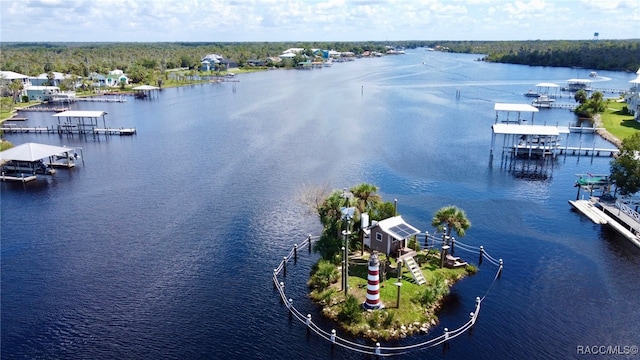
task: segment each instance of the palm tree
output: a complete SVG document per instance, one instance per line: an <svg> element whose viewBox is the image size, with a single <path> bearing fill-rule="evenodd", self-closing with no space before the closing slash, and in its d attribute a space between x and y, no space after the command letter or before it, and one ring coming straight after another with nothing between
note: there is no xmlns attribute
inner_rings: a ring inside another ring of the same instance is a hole
<svg viewBox="0 0 640 360"><path fill-rule="evenodd" d="M24 88L23 83L19 80L13 80L9 85L8 87L13 99L14 103L19 101L19 96L22 92Z"/></svg>
<svg viewBox="0 0 640 360"><path fill-rule="evenodd" d="M357 201L356 206L360 213L370 212L374 208L375 204L381 201L381 198L379 194L377 194L378 189L375 185L365 183L354 186L349 190L353 194Z"/></svg>
<svg viewBox="0 0 640 360"><path fill-rule="evenodd" d="M444 230L446 224L446 236L450 237L452 229L461 237L465 235L465 231L470 228L471 224L467 218L465 212L453 205L449 205L438 210L434 216L432 222L432 226L436 226L439 231Z"/></svg>
<svg viewBox="0 0 640 360"><path fill-rule="evenodd" d="M579 103L582 104L584 104L588 99L588 95L586 91L582 89L579 89L574 95L574 100Z"/></svg>

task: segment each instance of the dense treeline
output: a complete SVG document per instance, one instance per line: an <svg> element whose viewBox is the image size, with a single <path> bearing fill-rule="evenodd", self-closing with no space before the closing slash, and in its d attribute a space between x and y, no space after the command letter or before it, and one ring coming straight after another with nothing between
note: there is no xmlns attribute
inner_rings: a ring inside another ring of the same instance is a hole
<svg viewBox="0 0 640 360"><path fill-rule="evenodd" d="M292 47L329 49L339 51L349 51L360 54L367 50L384 52L386 45L401 46L407 48L430 47L453 52L482 54L485 61L532 65L577 67L634 72L640 67L640 40L566 41L440 41L354 42L290 42L203 43L197 42L152 43L0 43L0 69L12 71L32 76L53 71L88 76L91 72L104 73L117 68L129 73L156 71L178 68L198 69L201 58L207 54L216 53L236 62L242 67L249 59L264 59L281 54L285 50Z"/></svg>
<svg viewBox="0 0 640 360"><path fill-rule="evenodd" d="M128 73L140 68L147 70L162 70L180 68L198 69L201 59L208 54L217 54L236 62L242 67L249 59L263 59L280 55L284 50L294 47L309 49L313 48L328 49L339 51L349 51L359 54L366 50L375 51L385 51L385 44L373 42L327 42L323 43L311 42L282 43L268 42L242 43L197 43L184 42L180 43L2 43L0 54L0 69L11 71L33 76L52 71L87 76L92 72L104 74L113 69L120 69Z"/></svg>
<svg viewBox="0 0 640 360"><path fill-rule="evenodd" d="M435 46L447 47L451 52L485 54L483 60L493 62L530 65L535 66L574 67L606 70L636 72L640 66L640 39L627 40L568 41L564 40L548 41L515 41L493 42L479 42L467 41L432 43Z"/></svg>

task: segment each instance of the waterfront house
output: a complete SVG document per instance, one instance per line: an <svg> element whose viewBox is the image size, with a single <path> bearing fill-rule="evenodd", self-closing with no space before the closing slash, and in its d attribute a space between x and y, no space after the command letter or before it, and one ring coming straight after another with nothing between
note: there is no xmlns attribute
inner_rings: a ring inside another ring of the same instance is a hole
<svg viewBox="0 0 640 360"><path fill-rule="evenodd" d="M227 59L222 56L218 54L206 54L201 60L200 67L200 71L210 71L217 70L220 66L224 66L226 69L237 68L238 66L237 62L233 61L234 60Z"/></svg>
<svg viewBox="0 0 640 360"><path fill-rule="evenodd" d="M396 216L385 219L373 224L370 228L370 248L387 255L396 256L407 247L407 239L408 239L420 233L418 229L405 222L402 216Z"/></svg>
<svg viewBox="0 0 640 360"><path fill-rule="evenodd" d="M627 103L627 107L630 113L634 115L634 119L640 122L640 69L635 73L638 74L637 78L629 82L631 85L629 91L625 95L625 102Z"/></svg>
<svg viewBox="0 0 640 360"><path fill-rule="evenodd" d="M254 59L250 59L248 60L247 61L247 65L252 66L258 66L260 67L267 66L267 60Z"/></svg>
<svg viewBox="0 0 640 360"><path fill-rule="evenodd" d="M220 64L223 58L221 55L215 54L207 54L201 59L201 63L200 70L203 71L208 71L215 70L216 66L216 65Z"/></svg>
<svg viewBox="0 0 640 360"><path fill-rule="evenodd" d="M123 74L116 73L112 73L110 72L105 78L105 82L106 86L111 87L118 87L122 82L126 85L128 84L129 80L127 76Z"/></svg>
<svg viewBox="0 0 640 360"><path fill-rule="evenodd" d="M9 84L16 80L20 81L22 84L24 89L32 85L31 81L29 76L18 73L11 71L0 71L0 96L10 96L9 88Z"/></svg>
<svg viewBox="0 0 640 360"><path fill-rule="evenodd" d="M60 87L62 83L66 80L72 80L73 87L74 89L81 86L80 76L69 74L65 74L58 72L53 72L49 73L42 73L35 77L31 78L32 85L37 86L55 86Z"/></svg>
<svg viewBox="0 0 640 360"><path fill-rule="evenodd" d="M52 100L56 95L60 94L60 88L56 86L31 86L25 89L26 94L29 98L29 101L48 101Z"/></svg>

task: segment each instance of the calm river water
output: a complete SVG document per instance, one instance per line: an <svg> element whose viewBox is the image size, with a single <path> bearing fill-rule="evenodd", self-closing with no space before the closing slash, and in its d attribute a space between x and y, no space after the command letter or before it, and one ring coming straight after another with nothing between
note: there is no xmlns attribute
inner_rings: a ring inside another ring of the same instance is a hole
<svg viewBox="0 0 640 360"><path fill-rule="evenodd" d="M430 220L438 208L453 203L466 211L473 225L462 241L475 246L483 245L492 256L506 261L503 276L490 290L473 333L455 339L446 353L439 347L411 353L404 358L496 359L579 358L578 346L640 346L639 281L640 251L624 239L572 211L567 201L576 198L575 173L608 173L610 157L561 157L548 166L532 169L540 176L532 177L502 165L500 154L489 164L494 102L530 102L522 94L540 82L564 83L568 78L587 77L589 70L519 66L478 62L475 56L439 53L415 49L402 56L357 60L314 71L268 71L237 76L239 82L164 89L157 98L119 103L77 103L72 109L108 111L107 122L112 127L137 127L138 135L127 137L35 135L6 135L15 144L31 142L82 147L85 163L30 184L1 183L1 358L169 359L252 358L358 359L368 357L332 347L318 336L307 336L304 325L290 321L271 283L272 271L295 243L320 230L317 219L306 214L297 199L306 186L326 184L337 190L363 182L379 185L384 200L398 199L399 212L418 229L432 231ZM494 271L481 267L480 273L457 284L435 333L465 322L476 297L483 295ZM332 327L306 299L304 284L316 255L303 254L287 275L286 288L296 305L328 330ZM626 89L634 74L600 71L595 87ZM542 110L535 121L566 124L576 120L567 110ZM612 146L591 134L572 134L571 142ZM29 125L54 124L51 114L27 113Z"/></svg>

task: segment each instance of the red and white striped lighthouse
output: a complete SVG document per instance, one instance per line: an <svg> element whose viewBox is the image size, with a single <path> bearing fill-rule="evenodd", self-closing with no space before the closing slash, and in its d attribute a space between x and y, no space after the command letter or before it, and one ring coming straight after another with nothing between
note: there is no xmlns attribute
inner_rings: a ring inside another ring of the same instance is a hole
<svg viewBox="0 0 640 360"><path fill-rule="evenodd" d="M363 304L364 308L369 309L379 309L384 306L380 300L379 285L379 262L377 253L373 252L371 256L368 265L368 279L367 289L366 300Z"/></svg>

